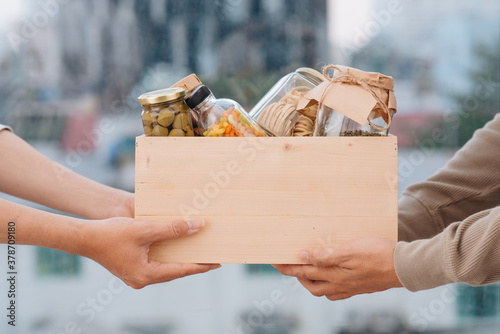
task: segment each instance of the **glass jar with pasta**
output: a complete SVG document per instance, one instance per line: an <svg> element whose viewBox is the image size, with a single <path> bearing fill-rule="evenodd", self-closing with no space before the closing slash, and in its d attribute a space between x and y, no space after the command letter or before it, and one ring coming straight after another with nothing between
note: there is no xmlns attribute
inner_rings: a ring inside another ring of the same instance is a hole
<svg viewBox="0 0 500 334"><path fill-rule="evenodd" d="M236 101L228 99L216 99L210 90L206 86L202 85L194 91L190 97L186 100L187 105L198 114L198 128L200 133L206 137L264 137L265 133Z"/></svg>
<svg viewBox="0 0 500 334"><path fill-rule="evenodd" d="M300 99L303 95L320 84L324 81L323 75L314 69L306 68L300 68L293 72L287 75L278 81L273 87L257 104L250 112L250 116L269 134L275 136L310 136L313 134L317 111L317 106L313 106L301 112L297 112L297 106Z"/></svg>

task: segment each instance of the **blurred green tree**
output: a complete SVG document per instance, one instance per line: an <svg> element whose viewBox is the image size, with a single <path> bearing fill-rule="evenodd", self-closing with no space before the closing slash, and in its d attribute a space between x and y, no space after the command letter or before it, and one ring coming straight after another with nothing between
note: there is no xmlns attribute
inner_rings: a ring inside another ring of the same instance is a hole
<svg viewBox="0 0 500 334"><path fill-rule="evenodd" d="M494 47L480 47L476 50L477 60L477 67L470 72L471 81L474 83L468 93L463 95L457 95L455 99L459 107L457 110L453 111L455 117L454 118L458 120L457 125L456 145L461 146L465 144L472 136L475 131L483 126L494 117L494 115L500 112L500 42Z"/></svg>

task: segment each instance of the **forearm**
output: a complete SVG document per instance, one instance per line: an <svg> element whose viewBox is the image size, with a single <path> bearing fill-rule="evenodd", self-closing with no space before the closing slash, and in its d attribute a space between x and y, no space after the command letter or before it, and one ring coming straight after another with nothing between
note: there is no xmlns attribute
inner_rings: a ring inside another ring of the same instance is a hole
<svg viewBox="0 0 500 334"><path fill-rule="evenodd" d="M84 221L76 218L68 217L49 213L24 206L0 199L0 243L7 243L8 237L8 226L9 222L15 223L15 236L16 244L25 245L32 245L56 249L69 253L81 255L84 248Z"/></svg>
<svg viewBox="0 0 500 334"><path fill-rule="evenodd" d="M405 287L412 291L424 290L451 283L459 282L474 285L481 285L500 281L500 237L500 207L477 213L461 222L457 222L449 226L441 233L431 239L414 241L410 243L399 242L396 247L394 255L395 266L398 277Z"/></svg>
<svg viewBox="0 0 500 334"><path fill-rule="evenodd" d="M0 138L0 187L0 191L62 211L92 219L102 219L110 217L110 208L121 206L128 201L133 201L133 195L126 192L105 186L79 175L45 157L21 139L9 131L0 131Z"/></svg>

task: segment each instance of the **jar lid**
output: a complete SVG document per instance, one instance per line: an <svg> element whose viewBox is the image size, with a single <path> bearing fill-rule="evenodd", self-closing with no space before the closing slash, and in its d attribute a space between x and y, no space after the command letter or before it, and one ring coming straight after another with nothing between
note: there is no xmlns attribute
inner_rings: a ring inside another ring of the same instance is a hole
<svg viewBox="0 0 500 334"><path fill-rule="evenodd" d="M311 68L306 67L302 67L296 70L296 72L300 74L313 83L317 85L318 85L325 81L323 74Z"/></svg>
<svg viewBox="0 0 500 334"><path fill-rule="evenodd" d="M193 109L194 108L200 104L208 98L212 93L209 88L204 85L202 85L196 89L191 95L191 96L186 99L186 101L185 101L189 108Z"/></svg>
<svg viewBox="0 0 500 334"><path fill-rule="evenodd" d="M168 88L165 89L149 92L141 95L138 99L140 105L148 105L166 102L172 101L177 99L182 98L186 95L185 89L181 88Z"/></svg>

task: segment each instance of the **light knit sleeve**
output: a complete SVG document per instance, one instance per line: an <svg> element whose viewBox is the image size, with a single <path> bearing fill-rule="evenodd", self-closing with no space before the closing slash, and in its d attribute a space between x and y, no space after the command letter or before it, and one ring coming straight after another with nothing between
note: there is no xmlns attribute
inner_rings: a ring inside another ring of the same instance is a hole
<svg viewBox="0 0 500 334"><path fill-rule="evenodd" d="M486 210L475 214L460 222L456 222L450 225L441 233L431 239L409 242L399 242L396 246L394 258L396 272L402 284L410 291L418 291L432 288L450 283L460 282L476 286L500 281L500 206L493 209Z"/></svg>
<svg viewBox="0 0 500 334"><path fill-rule="evenodd" d="M495 207L500 205L500 113L482 129L478 130L470 141L440 170L436 174L425 181L408 187L399 201L399 241L409 241L431 238L441 232L448 226L454 222L461 221L478 212Z"/></svg>

